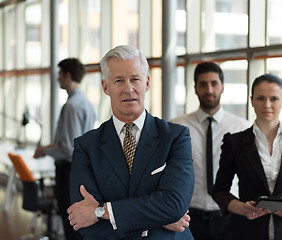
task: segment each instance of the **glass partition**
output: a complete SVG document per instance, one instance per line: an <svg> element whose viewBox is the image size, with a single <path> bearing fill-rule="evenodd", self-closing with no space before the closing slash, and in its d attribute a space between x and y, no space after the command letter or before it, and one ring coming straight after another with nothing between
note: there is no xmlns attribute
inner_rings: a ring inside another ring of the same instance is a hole
<svg viewBox="0 0 282 240"><path fill-rule="evenodd" d="M267 17L267 39L268 45L281 44L282 42L282 27L281 29L282 23L282 14L281 16L282 8L282 1L280 0L268 0Z"/></svg>
<svg viewBox="0 0 282 240"><path fill-rule="evenodd" d="M39 117L40 117L40 111L42 100L42 96L44 96L42 93L41 79L41 75L32 75L27 77L26 82L26 96L25 94L26 101L26 105L29 107L26 107L25 112L27 112L29 116L29 123L25 126L26 132L26 140L30 142L37 142L41 141L41 130L42 124Z"/></svg>
<svg viewBox="0 0 282 240"><path fill-rule="evenodd" d="M276 57L278 58L272 58L266 59L266 64L267 72L274 74L280 77L281 79L282 77L282 58L280 57Z"/></svg>
<svg viewBox="0 0 282 240"><path fill-rule="evenodd" d="M234 114L243 118L247 118L247 104L248 100L247 91L248 90L247 85L247 66L248 62L245 60L236 60L232 61L226 61L219 64L223 71L224 75L224 91L221 98L221 103L223 107L226 111L232 112Z"/></svg>
<svg viewBox="0 0 282 240"><path fill-rule="evenodd" d="M95 112L96 118L95 126L99 126L101 123L101 114L104 114L105 119L110 117L110 112L109 110L107 115L101 108L102 108L103 104L102 105L103 98L105 95L102 89L101 84L101 76L100 72L97 72L93 73L88 73L84 78L81 84L81 88L82 90L86 95L88 99L92 104L94 108Z"/></svg>
<svg viewBox="0 0 282 240"><path fill-rule="evenodd" d="M37 3L35 4L31 4L26 6L25 12L26 34L25 58L26 66L31 68L40 67L41 65L42 54L41 39L41 28L42 18L41 11L42 13L41 4Z"/></svg>
<svg viewBox="0 0 282 240"><path fill-rule="evenodd" d="M152 0L152 25L151 23L152 29L152 47L151 56L157 58L155 57L160 57L162 54L162 10L162 0Z"/></svg>
<svg viewBox="0 0 282 240"><path fill-rule="evenodd" d="M69 25L69 20L70 22L69 15L69 0L60 0L59 12L59 16L60 34L60 40L59 55L59 59L61 60L65 58L69 57L69 40L70 42L69 36L70 32L69 31L70 26Z"/></svg>
<svg viewBox="0 0 282 240"><path fill-rule="evenodd" d="M80 39L81 45L81 61L86 64L87 63L96 63L100 61L101 57L101 0L89 0L87 1L81 1L81 9L80 13L81 17L81 23L80 27L81 35Z"/></svg>
<svg viewBox="0 0 282 240"><path fill-rule="evenodd" d="M185 72L185 68L181 66L179 67L177 67L177 76L176 78L177 82L175 88L175 94L176 112L176 116L179 116L185 114L186 96L186 89Z"/></svg>
<svg viewBox="0 0 282 240"><path fill-rule="evenodd" d="M16 64L15 60L17 43L16 42L16 32L17 28L16 21L16 10L14 5L11 5L4 8L4 35L4 54L5 70L11 70L16 68Z"/></svg>
<svg viewBox="0 0 282 240"><path fill-rule="evenodd" d="M249 92L249 87L256 76L266 72L274 73L281 77L282 35L281 22L282 0L177 0L176 20L177 44L176 48L177 62L177 70L174 79L175 102L176 114L180 115L194 111L198 106L198 100L194 93L193 72L197 63L203 61L218 61L225 73L225 90L222 96L222 104L225 109L240 116L252 119L252 109L248 98ZM103 93L100 81L99 62L103 54L111 48L121 44L128 44L133 45L141 49L149 59L150 66L151 90L146 94L145 107L155 116L162 118L162 80L161 60L162 54L162 0L59 0L59 17L60 39L58 56L60 60L69 57L78 57L86 65L88 71L82 83L81 87L95 108L97 118L96 127L111 116L110 98ZM50 0L36 0L34 1L7 1L0 8L0 68L0 113L0 136L17 140L37 143L42 134L42 144L50 143L50 119L51 111L50 76L49 72L50 64L50 19ZM32 118L26 127L21 126L22 115L27 109ZM58 89L59 94L58 105L62 106L68 97L63 89ZM37 121L42 124L42 129Z"/></svg>
<svg viewBox="0 0 282 240"><path fill-rule="evenodd" d="M150 92L151 96L150 99L147 92L146 96L147 103L146 106L147 110L151 112L153 115L161 118L162 114L161 108L162 104L162 72L160 67L155 67L150 70L151 83L151 87ZM149 100L150 100L151 105L149 109L148 99Z"/></svg>
<svg viewBox="0 0 282 240"><path fill-rule="evenodd" d="M120 45L132 45L138 48L138 29L139 23L138 16L139 18L138 10L138 6L139 0L112 0L112 43L113 47Z"/></svg>
<svg viewBox="0 0 282 240"><path fill-rule="evenodd" d="M202 49L204 52L208 52L229 49L235 49L247 47L248 27L248 0L204 0L201 19L202 19L202 24L203 44Z"/></svg>
<svg viewBox="0 0 282 240"><path fill-rule="evenodd" d="M186 14L186 0L177 0L176 20L176 22L175 20L177 36L176 53L178 55L182 55L186 54L186 32L187 28L186 23L187 23L186 18L187 18Z"/></svg>

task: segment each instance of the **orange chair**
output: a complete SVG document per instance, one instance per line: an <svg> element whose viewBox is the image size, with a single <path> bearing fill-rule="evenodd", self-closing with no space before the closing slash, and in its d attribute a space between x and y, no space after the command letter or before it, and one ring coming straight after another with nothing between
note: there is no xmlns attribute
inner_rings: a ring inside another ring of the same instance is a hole
<svg viewBox="0 0 282 240"><path fill-rule="evenodd" d="M19 176L22 182L23 186L23 209L34 212L40 211L47 214L47 236L51 239L52 231L52 211L54 207L54 197L50 196L46 197L42 194L39 195L39 188L43 193L44 187L43 180L40 179L40 187L38 184L32 173L28 168L21 156L16 154L8 153L8 155L13 164L15 169Z"/></svg>
<svg viewBox="0 0 282 240"><path fill-rule="evenodd" d="M8 153L8 155L14 166L22 181L33 182L35 181L35 178L34 178L32 173L28 168L20 155L16 155L11 153Z"/></svg>

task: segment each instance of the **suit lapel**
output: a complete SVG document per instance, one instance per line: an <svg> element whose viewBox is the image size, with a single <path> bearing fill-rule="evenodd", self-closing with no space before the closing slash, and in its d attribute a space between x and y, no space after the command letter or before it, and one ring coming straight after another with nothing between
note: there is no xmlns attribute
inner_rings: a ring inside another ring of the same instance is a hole
<svg viewBox="0 0 282 240"><path fill-rule="evenodd" d="M281 161L279 173L277 177L276 183L274 188L273 195L276 196L281 196L282 192L282 159L281 157Z"/></svg>
<svg viewBox="0 0 282 240"><path fill-rule="evenodd" d="M267 190L269 193L269 189L266 177L263 166L260 159L255 142L255 138L251 128L250 127L246 134L246 136L247 137L243 138L243 142L242 147L243 145L243 150L248 160L253 168L253 169L257 174L259 179L260 179Z"/></svg>
<svg viewBox="0 0 282 240"><path fill-rule="evenodd" d="M114 172L118 175L121 181L125 186L127 189L128 185L129 177L129 173L126 161L125 160L120 142L120 141L113 123L112 118L110 120L106 122L102 138L102 143L100 147L107 159L110 163L112 167Z"/></svg>
<svg viewBox="0 0 282 240"><path fill-rule="evenodd" d="M154 118L148 113L146 115L146 119L144 125L136 151L134 160L133 165L132 173L130 181L129 193L129 197L133 196L146 169L148 165L151 160L153 154L157 147L159 143L158 134L155 124Z"/></svg>

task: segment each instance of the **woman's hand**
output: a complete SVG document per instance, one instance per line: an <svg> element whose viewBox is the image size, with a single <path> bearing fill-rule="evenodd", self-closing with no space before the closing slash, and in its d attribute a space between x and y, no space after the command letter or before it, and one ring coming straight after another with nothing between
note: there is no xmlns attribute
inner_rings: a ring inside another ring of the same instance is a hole
<svg viewBox="0 0 282 240"><path fill-rule="evenodd" d="M282 217L282 210L278 210L280 211L276 211L274 214L280 217Z"/></svg>
<svg viewBox="0 0 282 240"><path fill-rule="evenodd" d="M262 216L266 214L270 214L271 213L269 210L260 208L253 206L255 205L255 201L242 202L236 199L230 202L228 206L228 211L232 213L244 216L250 220L252 220ZM281 212L281 217L282 215L282 210Z"/></svg>

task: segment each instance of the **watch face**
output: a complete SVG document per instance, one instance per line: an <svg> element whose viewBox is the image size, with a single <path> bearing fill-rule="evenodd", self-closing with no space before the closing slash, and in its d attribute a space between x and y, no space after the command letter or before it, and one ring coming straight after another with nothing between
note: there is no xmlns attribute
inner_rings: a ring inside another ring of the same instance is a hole
<svg viewBox="0 0 282 240"><path fill-rule="evenodd" d="M102 207L98 207L95 209L95 213L96 217L102 217L104 215L105 211L106 210Z"/></svg>

